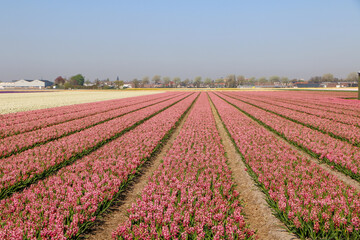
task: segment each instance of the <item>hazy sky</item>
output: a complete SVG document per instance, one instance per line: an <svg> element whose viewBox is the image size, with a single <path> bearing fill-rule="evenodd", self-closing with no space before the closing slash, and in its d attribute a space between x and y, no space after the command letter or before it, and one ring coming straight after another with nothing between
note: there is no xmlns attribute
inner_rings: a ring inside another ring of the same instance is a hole
<svg viewBox="0 0 360 240"><path fill-rule="evenodd" d="M80 73L92 81L96 78L114 80L118 76L123 80L156 75L186 78L193 78L197 76L216 78L232 74L259 77L277 75L292 78L305 78L330 72L337 77L346 77L348 73L360 70L360 0L196 0L142 0L115 1L85 0L0 0L0 81L6 81L23 78L27 79L44 78L52 81L59 75L68 77Z"/></svg>

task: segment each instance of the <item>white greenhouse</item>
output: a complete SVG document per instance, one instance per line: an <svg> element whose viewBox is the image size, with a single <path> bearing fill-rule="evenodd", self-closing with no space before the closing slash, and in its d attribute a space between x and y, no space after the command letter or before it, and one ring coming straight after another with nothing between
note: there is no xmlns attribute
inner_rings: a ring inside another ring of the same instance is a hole
<svg viewBox="0 0 360 240"><path fill-rule="evenodd" d="M34 80L30 80L20 79L22 80L17 80L10 82L0 82L0 89L11 88L37 88L42 89L53 85L53 82L51 82L47 80L37 80L39 79Z"/></svg>

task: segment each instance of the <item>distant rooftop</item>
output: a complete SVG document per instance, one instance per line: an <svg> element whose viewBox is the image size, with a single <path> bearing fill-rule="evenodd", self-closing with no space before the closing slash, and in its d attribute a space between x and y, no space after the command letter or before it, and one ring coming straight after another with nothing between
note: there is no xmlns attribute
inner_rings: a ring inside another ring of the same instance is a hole
<svg viewBox="0 0 360 240"><path fill-rule="evenodd" d="M36 79L32 80L28 79L20 79L18 80L13 80L10 82L15 82L23 80L24 81L31 82L36 80L48 83L54 83L48 80ZM5 82L7 81L2 81Z"/></svg>

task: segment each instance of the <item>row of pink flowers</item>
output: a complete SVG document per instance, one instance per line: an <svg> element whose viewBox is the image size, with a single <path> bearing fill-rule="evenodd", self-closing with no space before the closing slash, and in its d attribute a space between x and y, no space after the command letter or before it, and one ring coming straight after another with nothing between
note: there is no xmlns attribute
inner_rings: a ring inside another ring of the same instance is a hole
<svg viewBox="0 0 360 240"><path fill-rule="evenodd" d="M165 157L162 163L149 180L140 197L128 211L130 216L127 221L113 232L113 238L118 239L242 239L250 239L255 234L246 225L238 195L234 187L230 171L226 163L225 154L206 93L202 93L188 117L175 141Z"/></svg>
<svg viewBox="0 0 360 240"><path fill-rule="evenodd" d="M136 110L168 99L173 98L168 96L165 98L157 98L153 100L145 99L138 98L136 102L132 101L128 106L119 107L119 106L112 110L104 112L99 113L94 115L92 114L89 116L55 125L20 134L7 137L0 140L0 157L6 156L10 154L25 148L25 149L40 143L59 138L65 135L80 131L89 127L96 124L100 123ZM6 127L10 129L12 127Z"/></svg>
<svg viewBox="0 0 360 240"><path fill-rule="evenodd" d="M106 102L111 105L111 104L120 100L117 99L113 100L109 100L97 102L85 103L81 104L69 105L58 107L43 109L32 110L23 112L20 112L5 114L0 115L0 119L2 120L2 125L4 122L9 123L17 124L22 122L35 120L38 119L52 117L57 115L73 113L78 111L79 110L90 109L103 104L103 102ZM122 102L126 99L121 99Z"/></svg>
<svg viewBox="0 0 360 240"><path fill-rule="evenodd" d="M333 138L328 135L296 123L250 105L222 95L220 95L230 102L268 126L270 127L290 141L310 151L313 155L329 162L342 168L347 169L351 173L345 173L359 178L360 174L360 152L358 147L356 147L349 143Z"/></svg>
<svg viewBox="0 0 360 240"><path fill-rule="evenodd" d="M254 94L244 93L240 94L245 97L257 97L258 99L262 99L266 98L266 101L272 100L278 103L283 103L290 104L294 106L307 107L305 108L310 109L324 111L330 113L334 113L342 115L345 114L348 116L360 117L360 104L355 100L346 100L336 97L332 96L333 92L328 96L317 95L319 94L313 95L307 94L303 92L299 93L279 92L251 92Z"/></svg>
<svg viewBox="0 0 360 240"><path fill-rule="evenodd" d="M272 100L271 98L267 98L265 99L261 97L259 97L255 95L256 96L241 96L245 101L250 100L254 100L267 103L273 105L273 106L282 107L289 110L311 115L313 115L330 120L332 122L334 121L350 125L357 127L360 127L360 116L353 116L353 114L336 113L328 110L329 109L324 109L305 106L300 105L292 103L281 101L283 100ZM235 96L240 97L240 95L236 94L237 95L232 95Z"/></svg>
<svg viewBox="0 0 360 240"><path fill-rule="evenodd" d="M248 99L242 99L237 93L237 98L265 109L276 113L282 116L302 123L306 125L311 126L329 134L333 134L337 136L347 140L354 144L360 144L360 128L356 126L346 124L323 118L317 116L299 112L297 111L286 108L276 106L272 104ZM343 118L346 118L345 114Z"/></svg>
<svg viewBox="0 0 360 240"><path fill-rule="evenodd" d="M241 95L246 96L255 96L264 98L268 99L272 99L297 104L303 104L312 107L339 113L349 114L353 115L360 116L360 105L359 101L353 99L357 98L357 92L320 92L298 91L275 91L277 92L269 91L260 91L258 92L242 92Z"/></svg>
<svg viewBox="0 0 360 240"><path fill-rule="evenodd" d="M127 133L105 145L89 155L62 169L54 175L42 180L21 192L15 194L9 198L0 201L0 239L10 240L25 239L67 239L78 235L84 229L84 225L95 220L97 215L102 211L104 207L111 203L123 188L125 183L133 176L145 160L149 157L168 131L173 128L180 117L195 99L196 95L194 94L151 118ZM144 118L148 113L144 111L140 113Z"/></svg>
<svg viewBox="0 0 360 240"><path fill-rule="evenodd" d="M33 114L26 114L21 118L21 122L15 122L19 119L9 119L3 120L0 124L0 138L34 130L39 129L69 121L87 117L92 115L104 113L109 111L118 109L122 107L130 106L135 104L142 103L148 101L160 99L171 96L171 93L166 93L168 94L152 95L132 98L127 100L122 99L116 100L118 101L112 100L111 102L107 101L98 102L93 105L89 104L74 105L72 108L60 109L58 113L52 108L50 109L43 109L41 113L36 114L38 115L33 116Z"/></svg>
<svg viewBox="0 0 360 240"><path fill-rule="evenodd" d="M354 188L344 183L315 164L264 128L212 93L211 97L219 113L231 136L234 140L248 167L248 171L255 179L266 194L277 215L287 226L291 230L296 232L301 238L322 239L354 239L359 236L360 224L360 195ZM272 117L266 116L270 121L274 121Z"/></svg>
<svg viewBox="0 0 360 240"><path fill-rule="evenodd" d="M52 167L63 163L75 155L81 155L82 153L111 138L125 129L178 101L185 97L182 95L171 99L125 115L76 133L34 148L6 158L0 159L0 190L2 191L15 184L19 184L40 174Z"/></svg>

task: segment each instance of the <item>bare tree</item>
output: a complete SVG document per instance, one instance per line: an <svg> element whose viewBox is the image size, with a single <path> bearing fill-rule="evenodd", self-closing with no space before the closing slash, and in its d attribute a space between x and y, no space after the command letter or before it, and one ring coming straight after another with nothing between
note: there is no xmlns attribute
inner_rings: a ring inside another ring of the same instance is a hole
<svg viewBox="0 0 360 240"><path fill-rule="evenodd" d="M175 84L176 89L177 87L181 82L181 79L179 77L175 77L174 76L173 81Z"/></svg>
<svg viewBox="0 0 360 240"><path fill-rule="evenodd" d="M280 82L280 77L275 75L276 76L272 76L269 78L269 82L272 83L276 82Z"/></svg>
<svg viewBox="0 0 360 240"><path fill-rule="evenodd" d="M171 81L170 77L166 76L167 77L163 77L163 80L165 87L170 87L170 81Z"/></svg>
<svg viewBox="0 0 360 240"><path fill-rule="evenodd" d="M230 76L229 74L226 78L226 87L230 88L234 88L237 87L236 80L236 76L232 74Z"/></svg>
<svg viewBox="0 0 360 240"><path fill-rule="evenodd" d="M255 84L256 80L256 78L254 77L252 77L248 79L247 82L248 84L253 85Z"/></svg>
<svg viewBox="0 0 360 240"><path fill-rule="evenodd" d="M264 85L265 84L269 81L264 77L260 77L258 80L259 83Z"/></svg>
<svg viewBox="0 0 360 240"><path fill-rule="evenodd" d="M190 81L187 77L183 82L182 81L183 86L187 87L189 85Z"/></svg>
<svg viewBox="0 0 360 240"><path fill-rule="evenodd" d="M237 76L237 85L245 85L245 82L246 80L244 76L240 75L241 76Z"/></svg>
<svg viewBox="0 0 360 240"><path fill-rule="evenodd" d="M281 77L280 80L282 83L288 83L290 81L288 77Z"/></svg>
<svg viewBox="0 0 360 240"><path fill-rule="evenodd" d="M161 76L159 75L154 75L152 79L153 83L155 84L159 84L161 81Z"/></svg>
<svg viewBox="0 0 360 240"><path fill-rule="evenodd" d="M207 87L212 87L213 86L213 82L211 78L205 78L204 83Z"/></svg>
<svg viewBox="0 0 360 240"><path fill-rule="evenodd" d="M199 88L200 86L201 88L202 81L202 77L201 76L197 76L196 78L195 76L194 83L195 87Z"/></svg>
<svg viewBox="0 0 360 240"><path fill-rule="evenodd" d="M124 81L117 79L114 83L118 89L122 87L121 86L125 85L124 84Z"/></svg>
<svg viewBox="0 0 360 240"><path fill-rule="evenodd" d="M149 84L149 78L150 77L146 76L144 78L143 76L141 83L142 87L143 87L147 84Z"/></svg>
<svg viewBox="0 0 360 240"><path fill-rule="evenodd" d="M222 86L223 86L223 85L225 82L223 78L219 78L215 80L215 87L219 87L219 85Z"/></svg>
<svg viewBox="0 0 360 240"><path fill-rule="evenodd" d="M94 81L96 86L99 87L100 87L101 83L101 81L97 78L96 77L95 81Z"/></svg>
<svg viewBox="0 0 360 240"><path fill-rule="evenodd" d="M321 83L323 80L324 79L320 76L313 76L315 77L311 77L309 80L310 83Z"/></svg>
<svg viewBox="0 0 360 240"><path fill-rule="evenodd" d="M359 81L358 80L358 73L354 72L350 72L352 73L349 73L346 79L346 81L355 82Z"/></svg>
<svg viewBox="0 0 360 240"><path fill-rule="evenodd" d="M335 80L333 74L329 73L327 73L322 76L322 80L326 82L333 82Z"/></svg>
<svg viewBox="0 0 360 240"><path fill-rule="evenodd" d="M132 82L134 86L134 88L139 88L140 82L137 78L136 78L132 80Z"/></svg>

